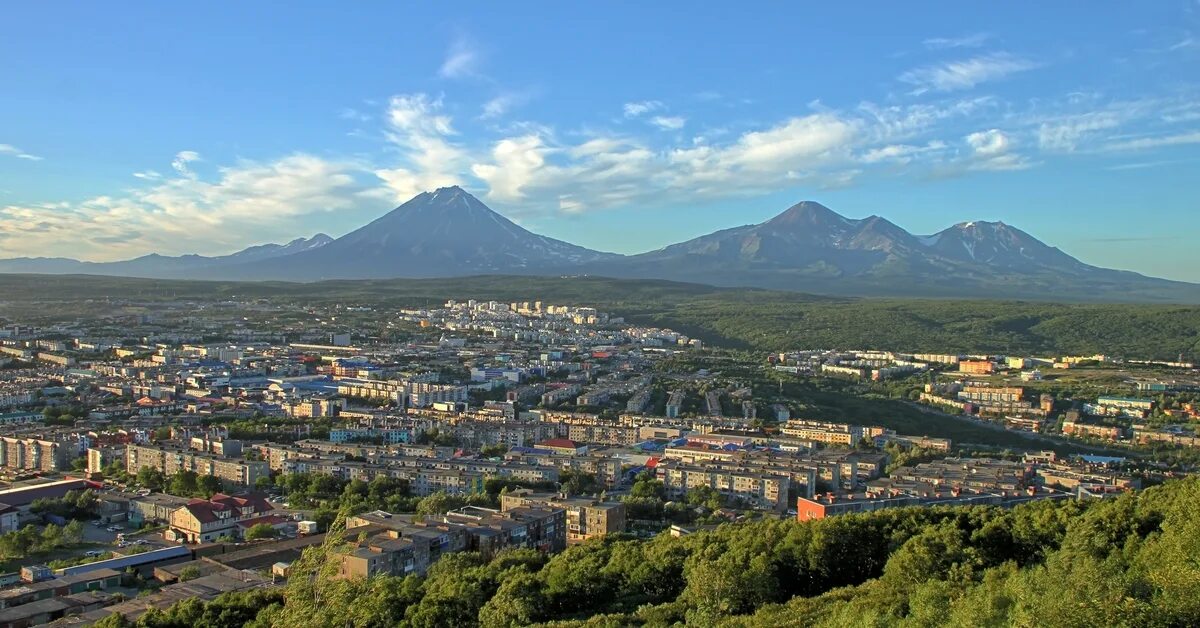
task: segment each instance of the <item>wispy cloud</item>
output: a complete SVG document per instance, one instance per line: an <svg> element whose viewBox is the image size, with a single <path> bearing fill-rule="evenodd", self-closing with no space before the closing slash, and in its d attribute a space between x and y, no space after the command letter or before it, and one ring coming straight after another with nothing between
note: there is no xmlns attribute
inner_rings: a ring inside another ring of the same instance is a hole
<svg viewBox="0 0 1200 628"><path fill-rule="evenodd" d="M345 107L339 113L339 118L346 120L350 120L360 122L368 122L372 120L372 116L358 109L350 107Z"/></svg>
<svg viewBox="0 0 1200 628"><path fill-rule="evenodd" d="M1200 40L1191 32L1187 32L1176 42L1168 47L1167 50L1171 52L1176 52L1186 50L1191 50L1200 49Z"/></svg>
<svg viewBox="0 0 1200 628"><path fill-rule="evenodd" d="M624 115L629 118L636 118L651 112L660 110L664 108L663 102L654 100L649 100L645 101L631 102L624 104L623 109Z"/></svg>
<svg viewBox="0 0 1200 628"><path fill-rule="evenodd" d="M651 124L665 130L677 130L683 128L686 123L686 118L679 116L654 116L649 121Z"/></svg>
<svg viewBox="0 0 1200 628"><path fill-rule="evenodd" d="M1081 141L1098 131L1116 128L1122 123L1122 117L1116 110L1091 112L1063 117L1056 120L1042 123L1038 130L1038 141L1040 149L1055 152L1071 152L1076 150Z"/></svg>
<svg viewBox="0 0 1200 628"><path fill-rule="evenodd" d="M195 173L191 171L190 164L201 160L201 156L197 152L189 150L185 150L177 153L171 164L172 168L181 175L190 178L196 178Z"/></svg>
<svg viewBox="0 0 1200 628"><path fill-rule="evenodd" d="M912 69L900 75L899 80L914 86L914 93L921 94L929 91L948 92L969 89L985 82L999 80L1013 74L1037 68L1038 64L1030 60L1006 53L996 53L963 60L949 62Z"/></svg>
<svg viewBox="0 0 1200 628"><path fill-rule="evenodd" d="M481 109L480 119L490 120L502 117L514 109L523 105L530 101L531 95L528 91L503 91L485 102Z"/></svg>
<svg viewBox="0 0 1200 628"><path fill-rule="evenodd" d="M1020 170L1027 168L1031 165L1027 159L1016 152L1012 138L998 129L991 129L985 131L975 132L965 136L964 140L970 151L965 164L967 170L992 171Z"/></svg>
<svg viewBox="0 0 1200 628"><path fill-rule="evenodd" d="M1114 171L1139 170L1152 168L1179 163L1180 160L1159 160L1155 161L1134 162L1114 165L1106 167L1105 170Z"/></svg>
<svg viewBox="0 0 1200 628"><path fill-rule="evenodd" d="M1171 146L1195 144L1200 144L1200 131L1190 131L1181 133L1116 141L1104 145L1104 150L1113 151L1129 151L1144 150Z"/></svg>
<svg viewBox="0 0 1200 628"><path fill-rule="evenodd" d="M943 151L948 148L945 142L938 140L934 140L924 145L892 144L869 149L861 156L860 161L866 164L872 164L886 162L905 164L911 163L915 159L925 154Z"/></svg>
<svg viewBox="0 0 1200 628"><path fill-rule="evenodd" d="M991 35L987 33L976 33L957 37L939 37L926 39L922 42L924 46L930 49L977 48L983 45L991 39Z"/></svg>
<svg viewBox="0 0 1200 628"><path fill-rule="evenodd" d="M475 75L480 55L474 44L464 36L460 35L453 40L445 58L439 70L439 75L445 78L455 79Z"/></svg>
<svg viewBox="0 0 1200 628"><path fill-rule="evenodd" d="M10 144L0 144L0 155L6 155L25 160L32 161L42 161L43 157L28 153Z"/></svg>

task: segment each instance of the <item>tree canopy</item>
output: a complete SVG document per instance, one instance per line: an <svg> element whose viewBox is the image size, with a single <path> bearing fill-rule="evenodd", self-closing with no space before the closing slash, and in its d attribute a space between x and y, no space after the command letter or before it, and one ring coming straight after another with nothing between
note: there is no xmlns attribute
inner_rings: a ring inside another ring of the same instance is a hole
<svg viewBox="0 0 1200 628"><path fill-rule="evenodd" d="M232 620L254 626L654 626L678 624L727 627L884 625L941 626L1169 626L1200 625L1200 564L1194 557L1200 530L1200 479L1192 478L1103 501L1037 501L1017 507L902 508L803 522L772 520L722 525L714 530L678 537L662 534L646 541L616 534L576 545L551 558L529 550L505 551L489 561L474 553L451 554L434 564L427 575L350 580L336 578L337 562L328 556L342 541L336 529L324 546L312 548L295 564L284 591L253 599L261 608L227 608L243 598L223 596L209 605L181 606L137 620L140 626L184 626L163 618L214 617L205 609L218 608ZM696 491L696 501L712 497Z"/></svg>

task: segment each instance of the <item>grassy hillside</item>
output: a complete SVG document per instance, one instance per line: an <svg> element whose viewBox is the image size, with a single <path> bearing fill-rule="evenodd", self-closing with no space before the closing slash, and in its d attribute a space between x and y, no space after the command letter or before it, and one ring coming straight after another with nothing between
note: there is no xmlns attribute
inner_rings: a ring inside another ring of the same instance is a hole
<svg viewBox="0 0 1200 628"><path fill-rule="evenodd" d="M887 299L836 298L756 289L734 289L675 282L582 277L485 276L448 279L336 281L315 283L175 281L75 276L0 275L0 315L27 314L31 301L56 301L73 306L63 309L63 315L87 312L78 305L83 300L118 298L145 301L166 300L277 299L401 306L431 305L450 299L538 300L563 304L594 305L641 323L671 327L721 346L766 351L821 347L862 348L958 352L977 351L1030 354L1080 354L1103 353L1130 357L1172 359L1179 355L1200 356L1200 306L1109 304L1068 304L988 300ZM37 307L36 313L53 316L55 308Z"/></svg>

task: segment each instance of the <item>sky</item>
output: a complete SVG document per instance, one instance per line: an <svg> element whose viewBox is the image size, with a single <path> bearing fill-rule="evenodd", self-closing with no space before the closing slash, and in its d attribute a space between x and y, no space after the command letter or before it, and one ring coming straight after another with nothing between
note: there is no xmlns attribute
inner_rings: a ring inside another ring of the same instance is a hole
<svg viewBox="0 0 1200 628"><path fill-rule="evenodd" d="M0 21L0 257L61 256L105 262L153 252L225 254L254 244L349 232L423 191L457 183L527 229L593 248L630 254L650 250L715 230L762 221L802 200L815 200L853 219L878 214L918 235L970 220L1003 220L1091 264L1200 283L1200 0L1151 2L964 3L960 2L782 3L601 2L495 2L13 3Z"/></svg>

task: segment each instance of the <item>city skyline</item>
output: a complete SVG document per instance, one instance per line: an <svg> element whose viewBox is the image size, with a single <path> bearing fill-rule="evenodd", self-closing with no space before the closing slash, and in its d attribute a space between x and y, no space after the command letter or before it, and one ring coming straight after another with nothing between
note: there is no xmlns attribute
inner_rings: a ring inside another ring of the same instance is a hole
<svg viewBox="0 0 1200 628"><path fill-rule="evenodd" d="M944 6L935 18L909 16L902 7L876 7L869 23L842 9L772 10L772 19L720 11L685 16L669 6L610 9L544 7L535 19L481 4L468 18L430 8L395 9L231 8L218 17L147 4L135 19L94 7L18 6L0 38L0 76L16 96L0 105L0 229L0 257L59 255L106 262L152 252L217 254L321 232L341 236L424 190L459 184L530 230L599 250L639 253L725 227L760 222L799 200L814 199L852 218L878 214L915 233L930 233L960 220L1003 220L1091 264L1199 282L1200 254L1181 246L1200 232L1190 180L1200 139L1200 89L1188 72L1200 54L1200 4L1179 2L1090 13L1081 6L1046 7L1034 22L1018 11Z"/></svg>

